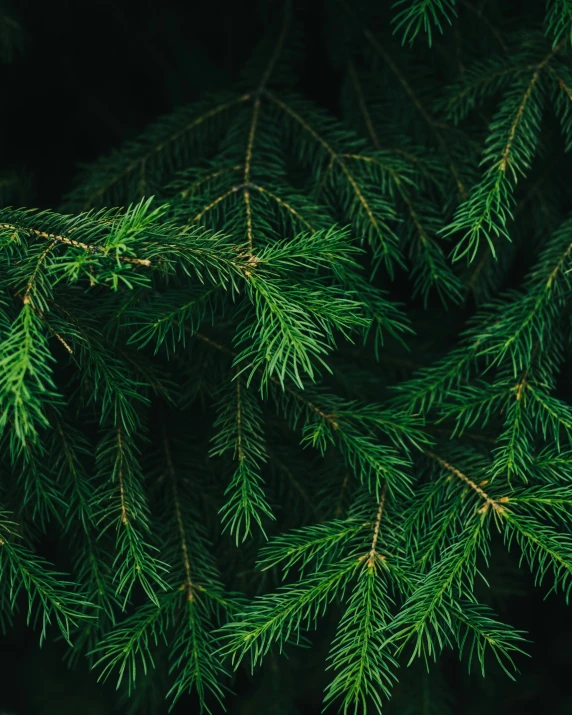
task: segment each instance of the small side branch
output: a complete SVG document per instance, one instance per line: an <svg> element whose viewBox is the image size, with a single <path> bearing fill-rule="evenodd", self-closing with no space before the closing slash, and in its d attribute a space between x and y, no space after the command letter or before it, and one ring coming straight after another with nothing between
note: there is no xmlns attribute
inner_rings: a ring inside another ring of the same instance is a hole
<svg viewBox="0 0 572 715"><path fill-rule="evenodd" d="M385 505L387 490L387 484L384 484L374 526L373 535L371 546L367 559L367 565L370 569L374 567L376 558L384 559L384 557L378 553L377 548L379 537L381 523Z"/></svg>
<svg viewBox="0 0 572 715"><path fill-rule="evenodd" d="M243 194L245 206L247 226L247 234L249 250L249 256L252 257L254 248L253 224L252 209L250 198L249 186L251 179L251 169L254 143L260 112L260 97L258 96L254 102L252 119L247 144L245 160L244 177L244 187Z"/></svg>
<svg viewBox="0 0 572 715"><path fill-rule="evenodd" d="M30 278L25 292L23 298L23 302L25 306L31 303L30 295L33 289L34 284L39 271L47 256L55 244L57 242L53 241L48 247L44 250L39 259Z"/></svg>
<svg viewBox="0 0 572 715"><path fill-rule="evenodd" d="M435 120L425 108L416 95L411 86L390 56L368 28L362 26L362 32L367 40L388 66L393 73L397 78L403 89L413 104L420 115L428 125L442 149L449 159L449 168L455 180L460 195L463 200L467 199L468 193L462 182L459 172L455 164L452 162L447 144L443 138ZM337 0L348 15L357 21L355 13L348 3L344 0Z"/></svg>
<svg viewBox="0 0 572 715"><path fill-rule="evenodd" d="M186 198L192 194L198 187L205 183L225 174L239 171L244 168L242 164L238 164L231 167L226 167L212 172L194 182L187 188L181 191L180 194L181 198Z"/></svg>
<svg viewBox="0 0 572 715"><path fill-rule="evenodd" d="M308 408L314 412L334 430L339 430L339 424L335 421L336 415L332 414L327 414L318 407L294 390L287 386L283 386L275 377L269 377L270 381L283 389ZM196 333L194 336L214 348L232 357L236 357L238 353L216 342L200 333Z"/></svg>
<svg viewBox="0 0 572 715"><path fill-rule="evenodd" d="M239 462L244 461L244 453L242 443L242 412L241 389L241 380L239 375L236 380L237 417L236 419L237 425L237 457Z"/></svg>
<svg viewBox="0 0 572 715"><path fill-rule="evenodd" d="M492 498L477 484L454 466L438 455L430 451L426 451L425 454L437 462L450 473L464 482L484 500L485 504L479 511L483 514L490 509L494 510L497 514L502 514L505 510L501 502L505 503L509 501L509 497L502 497L497 500Z"/></svg>
<svg viewBox="0 0 572 715"><path fill-rule="evenodd" d="M204 215L212 210L219 204L224 201L233 194L239 191L244 186L243 185L239 186L234 186L230 188L230 189L214 199L197 214L192 220L192 222L197 222L201 220L204 216Z"/></svg>
<svg viewBox="0 0 572 715"><path fill-rule="evenodd" d="M269 197L277 204L286 211L294 218L298 220L302 224L307 227L310 231L314 232L315 230L311 224L295 209L287 202L269 190L262 186L255 184L250 184L250 186L261 194Z"/></svg>
<svg viewBox="0 0 572 715"><path fill-rule="evenodd" d="M380 234L381 233L379 225L370 206L352 173L350 171L344 159L343 155L338 154L330 144L293 109L287 104L269 92L265 92L265 95L285 113L289 116L309 133L322 147L330 157L330 162L326 174L336 163L340 167L355 195L358 202L366 213L370 222Z"/></svg>
<svg viewBox="0 0 572 715"><path fill-rule="evenodd" d="M119 454L119 462L118 477L120 497L121 521L123 525L127 525L129 523L128 510L126 502L126 497L123 476L123 446L120 427L117 430L117 439Z"/></svg>
<svg viewBox="0 0 572 715"><path fill-rule="evenodd" d="M25 231L37 237L49 240L55 243L59 243L84 250L87 252L108 255L104 248L100 246L87 244L62 235L52 234L28 227L9 224L0 224L0 229L11 230L16 232L21 231ZM118 260L136 265L147 266L151 266L151 261L147 259L141 259L123 256L120 256Z"/></svg>

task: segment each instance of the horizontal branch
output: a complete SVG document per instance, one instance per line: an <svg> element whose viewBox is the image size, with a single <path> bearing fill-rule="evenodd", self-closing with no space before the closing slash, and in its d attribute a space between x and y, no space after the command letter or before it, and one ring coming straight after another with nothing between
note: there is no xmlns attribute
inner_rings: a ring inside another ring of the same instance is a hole
<svg viewBox="0 0 572 715"><path fill-rule="evenodd" d="M11 224L0 224L0 229L10 230L15 232L22 231L26 231L37 237L84 250L93 254L110 255L104 247L95 245L87 244L83 242L77 241L66 236L56 234L52 234L36 229L24 226L19 226ZM150 266L152 262L148 259L141 259L125 256L118 256L119 260L131 264L145 266Z"/></svg>

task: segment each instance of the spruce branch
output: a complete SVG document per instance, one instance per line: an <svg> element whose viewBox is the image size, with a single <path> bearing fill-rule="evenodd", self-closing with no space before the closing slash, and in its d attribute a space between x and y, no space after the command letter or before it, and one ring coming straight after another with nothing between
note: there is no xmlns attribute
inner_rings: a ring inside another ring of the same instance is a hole
<svg viewBox="0 0 572 715"><path fill-rule="evenodd" d="M123 597L122 606L124 610L136 583L138 582L148 597L157 607L159 603L156 589L166 589L166 584L161 574L167 571L167 566L156 557L157 547L149 543L151 534L149 510L142 487L140 468L134 446L128 442L120 426L105 433L98 447L97 466L98 474L110 473L111 479L101 479L101 484L95 497L96 518L102 534L115 527L116 535L116 550L114 564L115 569L114 580L117 595Z"/></svg>
<svg viewBox="0 0 572 715"><path fill-rule="evenodd" d="M181 502L179 496L178 476L175 469L171 452L171 448L167 434L165 424L163 418L162 425L162 431L163 443L168 472L170 477L173 501L176 517L177 526L179 535L185 575L185 590L187 598L190 601L194 599L194 588L191 576L191 572L189 552L189 548L182 513Z"/></svg>
<svg viewBox="0 0 572 715"><path fill-rule="evenodd" d="M225 492L227 499L221 510L223 524L236 539L237 544L251 535L254 522L264 533L263 520L274 518L263 489L261 470L268 457L261 426L262 420L262 412L256 397L244 384L241 376L237 375L232 386L230 400L228 390L222 390L218 405L219 415L213 426L216 430L210 454L214 456L220 456L230 451L236 466L230 482Z"/></svg>
<svg viewBox="0 0 572 715"><path fill-rule="evenodd" d="M427 455L438 462L446 470L464 482L482 498L485 502L480 509L480 513L485 513L490 509L501 516L506 510L502 503L509 502L509 497L502 497L497 500L493 499L477 484L455 467L439 456L432 452L428 451Z"/></svg>
<svg viewBox="0 0 572 715"><path fill-rule="evenodd" d="M463 234L453 253L454 261L466 256L473 262L482 237L488 242L491 251L495 256L494 236L510 237L506 227L512 217L512 210L514 203L513 190L519 178L525 176L531 165L536 149L540 127L540 120L543 109L543 89L542 85L545 69L564 45L560 43L534 65L527 79L520 79L506 93L503 101L490 126L491 134L481 162L488 166L481 181L473 190L468 199L459 206L451 223L444 231L445 236L459 232Z"/></svg>
<svg viewBox="0 0 572 715"><path fill-rule="evenodd" d="M297 125L307 132L329 158L329 163L324 178L329 173L330 167L339 167L342 175L349 185L355 197L355 201L360 213L363 213L365 233L373 245L375 250L379 251L381 259L390 267L396 259L396 252L393 246L395 239L393 233L387 224L379 219L364 191L347 165L343 156L336 151L325 138L321 136L296 108L294 104L295 100L287 103L275 95L266 91L265 95L274 104L289 118ZM380 248L376 246L377 240L382 244ZM391 213L387 216L391 219Z"/></svg>
<svg viewBox="0 0 572 715"><path fill-rule="evenodd" d="M168 704L213 714L226 704L231 668L261 667L244 707L269 710L282 698L298 661L277 658L309 644L308 660L328 650L324 705L344 712L452 712L448 667L420 674L423 664L450 649L483 675L492 661L513 678L525 649L524 633L503 622L520 588L519 565L546 591L569 595L572 575L572 408L569 403L571 226L565 177L572 137L569 1L552 0L532 16L546 31L534 29L522 12L509 21L500 7L461 0L399 0L388 6L321 4L329 28L322 41L301 25L315 15L290 2L248 21L248 43L262 19L278 20L249 60L237 85L174 111L82 173L62 212L0 207L0 492L0 626L17 628L19 606L46 639L53 624L74 644L70 664L86 655L102 679L117 677L122 707L152 715ZM0 200L18 203L25 187L8 171L0 180ZM312 92L311 82L328 66L335 83ZM40 555L51 555L74 575L69 579ZM466 270L452 263L464 255L470 259Z"/></svg>

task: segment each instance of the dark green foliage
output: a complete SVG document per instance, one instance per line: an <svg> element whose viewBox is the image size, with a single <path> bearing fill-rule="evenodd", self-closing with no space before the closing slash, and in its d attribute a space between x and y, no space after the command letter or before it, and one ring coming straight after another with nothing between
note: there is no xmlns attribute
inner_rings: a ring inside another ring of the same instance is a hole
<svg viewBox="0 0 572 715"><path fill-rule="evenodd" d="M288 2L247 65L238 86L179 109L83 172L60 212L11 208L20 184L7 178L0 218L0 440L0 602L3 627L22 606L44 639L54 624L71 644L70 662L86 658L102 680L116 680L130 711L159 713L184 698L201 712L221 712L237 670L285 668L301 647L328 638L324 704L345 713L453 713L446 677L439 671L444 651L455 653L469 670L514 678L529 646L526 633L499 614L500 593L511 593L520 564L544 591L567 599L572 585L572 410L570 400L572 224L566 180L572 134L570 57L572 2L553 0L530 16L503 17L501 4L437 0L400 0L384 10L375 2L326 4L331 63L343 76L338 112L294 91L304 29ZM70 576L44 560L42 543L54 538ZM295 705L276 698L273 712L294 712Z"/></svg>

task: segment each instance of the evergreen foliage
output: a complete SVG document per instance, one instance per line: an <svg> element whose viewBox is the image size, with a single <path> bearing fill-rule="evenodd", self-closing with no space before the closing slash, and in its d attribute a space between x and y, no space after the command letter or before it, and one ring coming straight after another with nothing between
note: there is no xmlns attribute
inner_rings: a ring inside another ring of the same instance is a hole
<svg viewBox="0 0 572 715"><path fill-rule="evenodd" d="M247 64L236 89L218 92L157 121L145 133L84 169L59 211L16 209L19 195L15 178L0 208L0 426L2 471L0 509L0 615L5 628L20 608L43 640L57 628L70 644L70 662L86 657L100 678L116 681L131 712L162 712L188 695L197 712L215 713L232 698L234 672L288 667L286 658L324 635L329 639L324 705L343 713L448 713L451 703L439 668L443 652L452 650L468 669L516 676L528 647L527 633L498 616L496 582L518 583L506 560L530 571L539 587L567 599L572 585L572 409L567 388L572 337L570 317L572 230L565 179L572 139L572 2L555 0L511 19L503 15L501 4L442 0L398 0L392 4L327 2L330 62L344 78L337 114L296 91L305 27L287 2ZM53 565L42 556L47 538L59 543ZM4 42L3 56L10 56L17 38ZM13 26L0 16L0 38Z"/></svg>

